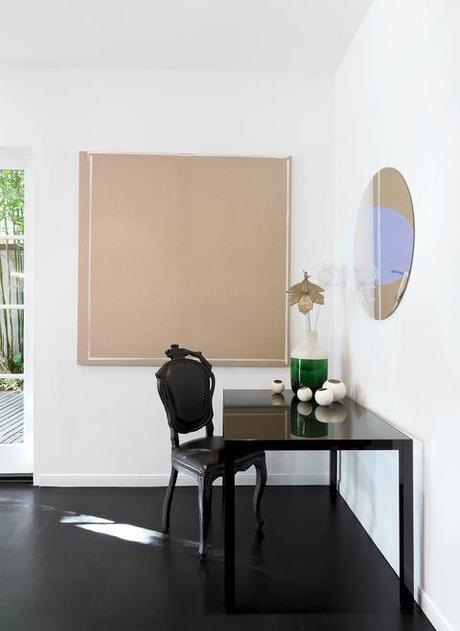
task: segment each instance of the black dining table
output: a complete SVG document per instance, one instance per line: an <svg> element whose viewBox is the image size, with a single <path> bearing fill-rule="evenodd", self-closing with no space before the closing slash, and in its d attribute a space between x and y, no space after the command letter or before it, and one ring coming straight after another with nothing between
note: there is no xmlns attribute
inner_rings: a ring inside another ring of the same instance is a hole
<svg viewBox="0 0 460 631"><path fill-rule="evenodd" d="M263 450L330 451L329 481L331 495L339 496L338 458L342 450L391 450L399 453L399 517L400 603L402 611L412 611L414 607L413 549L413 439L375 414L350 399L324 407L308 402L300 402L290 390L280 395L274 394L269 390L231 389L223 392L223 427L225 468L224 485L225 517L225 605L228 612L236 611L237 605L235 599L236 581L235 558L235 460L248 451Z"/></svg>

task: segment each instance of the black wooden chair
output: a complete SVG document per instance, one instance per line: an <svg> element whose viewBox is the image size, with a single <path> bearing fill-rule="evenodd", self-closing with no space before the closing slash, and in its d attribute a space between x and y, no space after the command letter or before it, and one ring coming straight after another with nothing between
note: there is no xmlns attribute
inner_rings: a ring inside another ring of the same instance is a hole
<svg viewBox="0 0 460 631"><path fill-rule="evenodd" d="M170 525L170 510L178 472L191 476L198 482L199 525L200 533L199 553L204 560L207 553L207 535L211 513L212 493L212 484L218 478L224 476L224 437L214 436L212 400L215 386L215 379L211 365L200 352L194 352L173 344L165 353L170 359L156 373L159 394L165 408L171 435L171 475L164 502L162 527L164 532L168 532ZM245 455L236 462L235 471L245 471L254 464L257 475L253 504L259 530L263 524L260 507L261 500L267 477L265 454L262 450ZM206 427L206 437L195 439L179 445L179 434L186 434L197 430Z"/></svg>

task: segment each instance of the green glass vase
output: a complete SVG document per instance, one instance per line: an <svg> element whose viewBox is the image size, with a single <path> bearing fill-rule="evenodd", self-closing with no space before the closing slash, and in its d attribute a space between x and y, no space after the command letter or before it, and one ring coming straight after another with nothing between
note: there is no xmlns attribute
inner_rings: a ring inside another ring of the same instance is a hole
<svg viewBox="0 0 460 631"><path fill-rule="evenodd" d="M318 342L318 333L315 331L306 331L302 341L291 353L290 363L291 375L291 388L295 394L300 387L309 387L313 392L322 387L328 376L328 359L325 351Z"/></svg>

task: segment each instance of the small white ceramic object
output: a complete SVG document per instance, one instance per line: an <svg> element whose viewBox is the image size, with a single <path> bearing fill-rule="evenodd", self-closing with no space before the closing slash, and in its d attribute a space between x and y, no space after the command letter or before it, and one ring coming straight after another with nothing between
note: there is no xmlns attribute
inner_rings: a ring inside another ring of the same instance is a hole
<svg viewBox="0 0 460 631"><path fill-rule="evenodd" d="M316 391L315 395L315 399L319 406L329 406L333 401L333 394L331 390L327 388L321 388Z"/></svg>
<svg viewBox="0 0 460 631"><path fill-rule="evenodd" d="M303 402L306 402L311 400L313 396L312 390L308 387L302 387L297 390L297 394L296 395L299 400Z"/></svg>
<svg viewBox="0 0 460 631"><path fill-rule="evenodd" d="M275 394L279 394L283 392L285 388L285 385L282 379L274 379L271 384L271 388L272 390Z"/></svg>
<svg viewBox="0 0 460 631"><path fill-rule="evenodd" d="M319 422L326 423L340 423L344 421L346 417L346 409L344 405L338 402L337 403L333 403L329 406L319 406L315 408L315 417Z"/></svg>
<svg viewBox="0 0 460 631"><path fill-rule="evenodd" d="M334 401L340 401L344 399L346 395L346 386L340 379L331 378L324 382L323 387L330 389L333 394Z"/></svg>
<svg viewBox="0 0 460 631"><path fill-rule="evenodd" d="M312 413L313 408L312 404L309 402L302 401L297 404L297 412L302 415L304 416L308 416Z"/></svg>

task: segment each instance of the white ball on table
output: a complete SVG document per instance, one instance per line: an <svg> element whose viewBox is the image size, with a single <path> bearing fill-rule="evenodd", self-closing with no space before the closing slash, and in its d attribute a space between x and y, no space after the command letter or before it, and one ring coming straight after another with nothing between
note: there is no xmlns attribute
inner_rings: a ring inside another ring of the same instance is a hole
<svg viewBox="0 0 460 631"><path fill-rule="evenodd" d="M331 378L324 382L323 387L324 388L330 389L333 395L335 401L340 401L344 399L346 395L346 386L340 379Z"/></svg>
<svg viewBox="0 0 460 631"><path fill-rule="evenodd" d="M329 406L334 400L332 391L327 388L321 388L316 391L315 395L315 399L318 405L325 406Z"/></svg>
<svg viewBox="0 0 460 631"><path fill-rule="evenodd" d="M297 390L297 391L296 395L299 400L303 402L306 402L311 400L313 396L312 390L308 387L302 387Z"/></svg>
<svg viewBox="0 0 460 631"><path fill-rule="evenodd" d="M283 392L285 388L285 385L282 379L274 379L271 384L271 388L272 390L275 394L279 394Z"/></svg>

